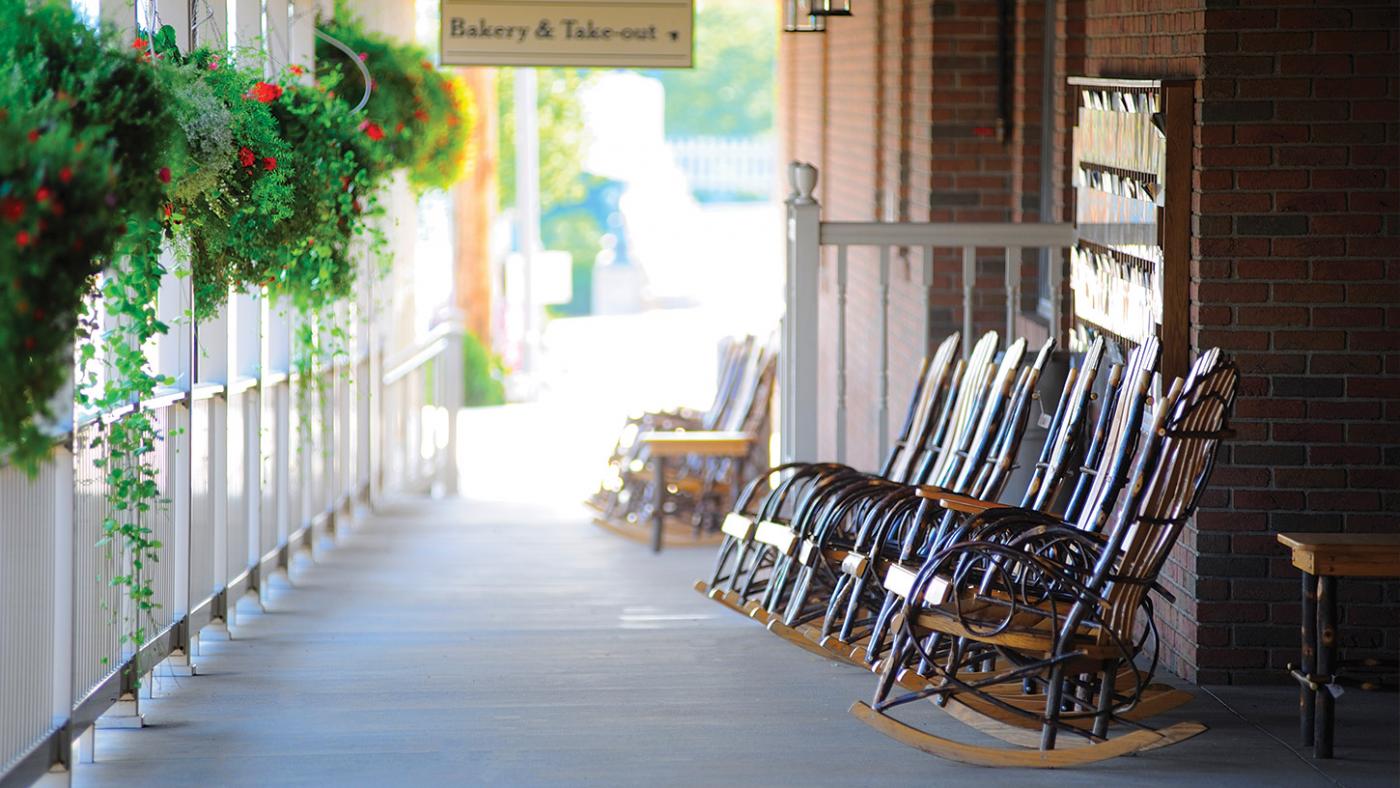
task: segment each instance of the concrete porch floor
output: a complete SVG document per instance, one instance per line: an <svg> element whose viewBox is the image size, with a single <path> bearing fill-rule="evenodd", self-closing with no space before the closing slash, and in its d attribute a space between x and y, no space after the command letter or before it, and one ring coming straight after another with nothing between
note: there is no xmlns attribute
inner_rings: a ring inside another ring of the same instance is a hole
<svg viewBox="0 0 1400 788"><path fill-rule="evenodd" d="M1174 747L1085 768L1080 774L992 771L944 762L891 742L847 716L846 708L872 691L871 676L798 650L694 593L689 583L709 566L710 550L673 550L658 556L589 525L581 507L402 499L363 520L335 546L293 572L293 586L278 580L263 614L245 600L231 640L204 642L196 678L159 678L145 707L146 729L98 731L96 763L76 769L78 785L668 784L963 785L987 784L1047 785L1087 779L1125 785L1395 785L1400 776L1395 695L1349 693L1339 702L1338 759L1320 763L1294 750L1296 694L1288 688L1211 688L1172 717L1206 722L1210 731ZM972 736L960 723L929 707L925 717L949 736Z"/></svg>

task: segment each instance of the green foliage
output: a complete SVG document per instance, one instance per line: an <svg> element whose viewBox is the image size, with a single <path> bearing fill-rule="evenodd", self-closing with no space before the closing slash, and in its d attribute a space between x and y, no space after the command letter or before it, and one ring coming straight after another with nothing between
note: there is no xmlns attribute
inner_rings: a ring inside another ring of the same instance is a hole
<svg viewBox="0 0 1400 788"><path fill-rule="evenodd" d="M541 211L548 212L552 207L579 202L585 195L582 165L584 158L585 130L582 104L579 97L590 70L573 68L541 68L537 71L537 84ZM502 69L498 71L498 109L500 113L498 185L501 206L515 205L516 154L514 144L516 124L514 108L514 70Z"/></svg>
<svg viewBox="0 0 1400 788"><path fill-rule="evenodd" d="M467 162L469 134L475 116L469 95L457 76L436 71L425 48L369 32L344 7L338 7L335 19L322 24L327 33L354 50L371 74L371 92L364 111L376 137L380 137L394 168L406 168L411 184L419 191L449 187L463 176ZM317 57L325 76L344 81L341 99L354 106L363 95L363 75L341 50L318 38Z"/></svg>
<svg viewBox="0 0 1400 788"><path fill-rule="evenodd" d="M487 347L476 335L469 332L463 338L463 367L466 405L472 407L501 405L505 403L504 384L505 368L501 358Z"/></svg>
<svg viewBox="0 0 1400 788"><path fill-rule="evenodd" d="M79 23L66 5L40 4L31 9L21 0L0 0L0 105L0 346L7 350L0 357L0 449L8 450L11 462L32 474L52 445L37 423L49 417L48 404L69 376L82 299L100 265L95 260L109 255L130 221L141 222L155 215L162 200L158 159L168 118L150 69L140 64L133 49L119 50L110 33L93 30Z"/></svg>
<svg viewBox="0 0 1400 788"><path fill-rule="evenodd" d="M688 70L659 70L651 74L662 81L666 94L666 135L671 136L757 136L772 130L775 98L776 56L779 31L776 5L753 4L748 0L704 0L697 9L695 37L696 67Z"/></svg>
<svg viewBox="0 0 1400 788"><path fill-rule="evenodd" d="M572 256L571 272L573 297L569 303L549 306L550 313L557 316L590 314L592 301L592 271L595 259L601 248L601 238L603 231L594 215L584 207L576 207L556 212L544 222L542 230L542 243L549 249L569 252Z"/></svg>
<svg viewBox="0 0 1400 788"><path fill-rule="evenodd" d="M287 237L279 228L298 211L297 196L289 179L292 145L284 136L269 102L256 100L254 93L262 72L239 66L223 54L200 48L183 59L172 47L161 70L176 99L175 107L188 151L206 150L186 164L187 174L173 178L173 223L189 259L193 275L196 319L210 318L225 301L230 289L248 291L269 283L282 265ZM212 117L224 123L222 127L208 122Z"/></svg>
<svg viewBox="0 0 1400 788"><path fill-rule="evenodd" d="M340 76L327 72L316 86L302 84L297 66L269 83L256 57L236 64L224 51L180 53L171 27L122 39L109 28L93 29L77 21L69 5L52 0L0 0L0 189L0 385L0 447L11 463L33 474L53 446L40 426L54 397L79 361L84 377L74 382L78 404L105 415L91 445L99 446L108 513L99 546L123 566L108 582L123 589L134 613L123 625L123 641L138 649L147 639L155 608L152 569L162 550L150 522L164 505L155 454L166 438L154 413L139 406L173 381L152 372L145 349L168 329L156 307L168 253L176 253L175 276L192 275L196 298L193 320L212 315L231 289L261 288L288 300L301 313L295 357L303 432L309 425L309 396L325 382L315 366L344 352L346 334L334 317L333 304L354 292L357 253L383 246L370 221L380 213L376 195L391 170L405 166L418 187L445 186L465 167L472 106L459 81L435 71L416 48L384 43L376 75L386 83L372 117L358 116L336 90ZM412 92L395 98L394 83Z"/></svg>
<svg viewBox="0 0 1400 788"><path fill-rule="evenodd" d="M473 153L471 146L471 131L477 121L475 104L462 79L455 74L430 69L425 80L422 97L427 118L424 143L420 146L419 155L408 171L410 184L420 193L430 189L446 189L462 178L466 172Z"/></svg>
<svg viewBox="0 0 1400 788"><path fill-rule="evenodd" d="M367 220L380 212L377 191L392 164L377 135L370 133L370 121L358 119L347 104L336 99L327 88L288 83L279 99L270 103L284 139L297 141L289 156L289 184L298 201L298 210L278 227L279 246L283 249L282 265L269 286L271 293L289 298L304 313L318 309L352 294L356 271L351 245L363 238L380 241Z"/></svg>

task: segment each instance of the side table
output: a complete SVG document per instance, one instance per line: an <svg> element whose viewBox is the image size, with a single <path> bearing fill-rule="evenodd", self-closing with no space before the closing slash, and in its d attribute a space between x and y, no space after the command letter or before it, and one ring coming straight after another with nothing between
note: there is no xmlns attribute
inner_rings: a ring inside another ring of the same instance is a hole
<svg viewBox="0 0 1400 788"><path fill-rule="evenodd" d="M1291 549L1293 565L1302 571L1301 665L1290 672L1300 684L1300 733L1303 746L1314 746L1314 758L1333 758L1334 697L1330 688L1340 667L1337 660L1338 628L1337 577L1400 578L1400 534L1278 533L1278 541Z"/></svg>

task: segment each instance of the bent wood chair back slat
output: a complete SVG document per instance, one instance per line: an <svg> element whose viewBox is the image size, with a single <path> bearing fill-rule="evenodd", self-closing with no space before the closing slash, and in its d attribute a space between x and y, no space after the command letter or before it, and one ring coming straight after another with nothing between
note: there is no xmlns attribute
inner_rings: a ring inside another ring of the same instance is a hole
<svg viewBox="0 0 1400 788"><path fill-rule="evenodd" d="M1155 455L1143 458L1144 471L1134 483L1136 497L1119 512L1094 580L1105 583L1106 626L1124 637L1131 636L1132 617L1146 591L1157 578L1184 525L1195 510L1211 476L1218 447L1226 432L1238 382L1238 372L1234 365L1223 361L1217 348L1201 354L1191 368L1181 394L1160 429Z"/></svg>
<svg viewBox="0 0 1400 788"><path fill-rule="evenodd" d="M953 334L946 338L932 357L924 365L924 371L913 399L911 417L907 420L901 436L895 443L891 454L881 475L893 481L904 483L910 479L916 468L918 459L936 427L937 411L949 384L949 377L953 372L961 334Z"/></svg>

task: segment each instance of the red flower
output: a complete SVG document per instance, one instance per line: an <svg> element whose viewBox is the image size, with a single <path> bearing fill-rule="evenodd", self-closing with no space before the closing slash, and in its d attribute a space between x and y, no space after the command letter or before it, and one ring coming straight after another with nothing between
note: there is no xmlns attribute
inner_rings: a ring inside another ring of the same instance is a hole
<svg viewBox="0 0 1400 788"><path fill-rule="evenodd" d="M51 190L46 187L41 186L36 191L34 197L36 203L41 204L48 201L51 198L52 194Z"/></svg>
<svg viewBox="0 0 1400 788"><path fill-rule="evenodd" d="M258 81L245 96L245 98L251 98L261 103L269 103L274 101L282 95L283 89L281 86L263 81Z"/></svg>
<svg viewBox="0 0 1400 788"><path fill-rule="evenodd" d="M62 183L66 184L70 182L72 178L72 171L70 167L64 166L66 167L61 168L58 174L59 179Z"/></svg>
<svg viewBox="0 0 1400 788"><path fill-rule="evenodd" d="M131 45L134 50L145 50L148 46L148 41L141 37L136 37Z"/></svg>
<svg viewBox="0 0 1400 788"><path fill-rule="evenodd" d="M246 168L253 166L256 158L254 153L248 147L241 147L238 154L240 165Z"/></svg>
<svg viewBox="0 0 1400 788"><path fill-rule="evenodd" d="M296 76L300 76L305 73L305 69L301 66L296 64L292 64L289 69L292 74Z"/></svg>
<svg viewBox="0 0 1400 788"><path fill-rule="evenodd" d="M207 69L212 71L217 69L219 65L219 59L215 57L211 58L207 65Z"/></svg>
<svg viewBox="0 0 1400 788"><path fill-rule="evenodd" d="M371 140L378 141L383 140L384 133L381 127L375 122L366 120L360 124L360 128Z"/></svg>
<svg viewBox="0 0 1400 788"><path fill-rule="evenodd" d="M31 241L31 236L27 231L21 230L16 234L15 239L17 246L22 248L28 245Z"/></svg>
<svg viewBox="0 0 1400 788"><path fill-rule="evenodd" d="M429 119L429 116L427 112L421 109L416 109L413 113L414 116L418 121L426 123Z"/></svg>
<svg viewBox="0 0 1400 788"><path fill-rule="evenodd" d="M273 157L264 157L262 161L264 170L271 171L276 169L277 165L277 160Z"/></svg>
<svg viewBox="0 0 1400 788"><path fill-rule="evenodd" d="M405 127L404 123L401 122L396 125L395 133L402 133Z"/></svg>
<svg viewBox="0 0 1400 788"><path fill-rule="evenodd" d="M20 220L23 216L25 208L24 204L21 200L10 197L0 198L0 215L8 221L13 222Z"/></svg>
<svg viewBox="0 0 1400 788"><path fill-rule="evenodd" d="M365 52L360 52L358 56L362 62L367 61L369 55Z"/></svg>
<svg viewBox="0 0 1400 788"><path fill-rule="evenodd" d="M170 183L171 179L171 171L169 167L161 167L157 174L160 181L166 184Z"/></svg>
<svg viewBox="0 0 1400 788"><path fill-rule="evenodd" d="M163 206L163 211L164 217L168 219L172 216L173 208L172 204L168 203Z"/></svg>
<svg viewBox="0 0 1400 788"><path fill-rule="evenodd" d="M40 132L37 128L29 132L27 136L30 143L37 142L40 137Z"/></svg>

